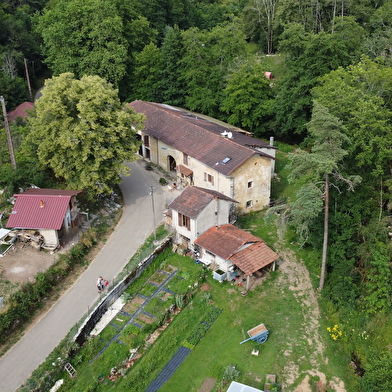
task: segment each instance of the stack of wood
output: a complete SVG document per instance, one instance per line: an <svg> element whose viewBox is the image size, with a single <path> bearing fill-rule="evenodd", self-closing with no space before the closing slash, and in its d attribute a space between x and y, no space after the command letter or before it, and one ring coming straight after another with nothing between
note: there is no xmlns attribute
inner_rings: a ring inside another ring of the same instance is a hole
<svg viewBox="0 0 392 392"><path fill-rule="evenodd" d="M19 241L24 242L29 242L31 246L39 250L44 240L43 236L37 231L33 230L20 230L18 233L18 237Z"/></svg>

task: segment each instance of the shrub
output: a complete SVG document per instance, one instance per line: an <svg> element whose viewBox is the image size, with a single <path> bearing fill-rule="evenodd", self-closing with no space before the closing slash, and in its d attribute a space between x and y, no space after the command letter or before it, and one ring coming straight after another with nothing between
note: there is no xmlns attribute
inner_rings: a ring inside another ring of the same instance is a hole
<svg viewBox="0 0 392 392"><path fill-rule="evenodd" d="M239 375L240 375L240 371L237 369L235 364L230 364L226 369L223 376L223 379L227 381L232 381L238 379Z"/></svg>

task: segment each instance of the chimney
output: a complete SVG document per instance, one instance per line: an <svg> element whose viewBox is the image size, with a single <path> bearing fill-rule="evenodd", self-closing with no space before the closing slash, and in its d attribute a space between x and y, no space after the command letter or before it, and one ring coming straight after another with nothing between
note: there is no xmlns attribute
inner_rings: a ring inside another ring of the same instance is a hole
<svg viewBox="0 0 392 392"><path fill-rule="evenodd" d="M40 200L39 207L42 208L43 208L45 204L43 200Z"/></svg>

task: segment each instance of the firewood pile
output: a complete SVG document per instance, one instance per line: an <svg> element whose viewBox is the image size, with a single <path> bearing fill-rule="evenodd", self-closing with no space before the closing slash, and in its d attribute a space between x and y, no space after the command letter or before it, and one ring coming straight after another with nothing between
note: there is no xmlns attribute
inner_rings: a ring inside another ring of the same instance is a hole
<svg viewBox="0 0 392 392"><path fill-rule="evenodd" d="M44 240L43 236L37 231L33 230L21 230L17 232L18 236L18 240L25 243L29 243L32 246L37 249L41 249L40 248Z"/></svg>

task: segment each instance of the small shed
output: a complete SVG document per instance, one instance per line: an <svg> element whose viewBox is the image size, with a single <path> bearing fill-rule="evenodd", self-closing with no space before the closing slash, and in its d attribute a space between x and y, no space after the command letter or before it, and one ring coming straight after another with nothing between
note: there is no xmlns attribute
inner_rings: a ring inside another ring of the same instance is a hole
<svg viewBox="0 0 392 392"><path fill-rule="evenodd" d="M218 226L212 227L196 239L195 244L200 248L201 260L204 264L217 266L217 271L221 271L220 276L225 276L226 280L230 279L234 267L238 267L244 274L247 278L247 290L249 286L249 276L255 273L261 269L275 262L280 257L259 238L245 231L230 224Z"/></svg>
<svg viewBox="0 0 392 392"><path fill-rule="evenodd" d="M56 249L59 245L59 236L67 234L71 228L79 226L79 209L77 206L76 195L82 191L73 190L45 189L33 188L19 194L14 195L16 200L10 216L5 227L23 230L33 230L40 233L44 240L42 247L48 249Z"/></svg>
<svg viewBox="0 0 392 392"><path fill-rule="evenodd" d="M262 390L246 385L235 381L232 381L227 391L228 392L263 392Z"/></svg>

